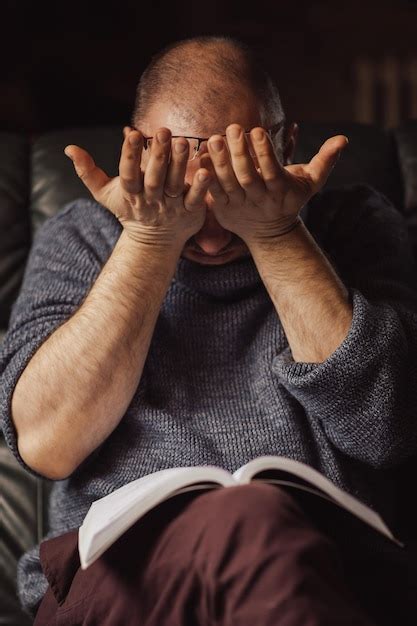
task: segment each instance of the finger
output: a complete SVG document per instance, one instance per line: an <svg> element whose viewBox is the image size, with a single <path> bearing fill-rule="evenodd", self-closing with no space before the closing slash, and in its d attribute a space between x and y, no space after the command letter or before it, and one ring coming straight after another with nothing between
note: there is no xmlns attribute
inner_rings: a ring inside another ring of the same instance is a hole
<svg viewBox="0 0 417 626"><path fill-rule="evenodd" d="M208 146L209 152L217 178L225 193L229 196L242 196L243 190L235 175L231 162L228 150L222 136L220 135L213 135L208 142Z"/></svg>
<svg viewBox="0 0 417 626"><path fill-rule="evenodd" d="M149 160L145 170L144 181L144 187L146 198L150 200L157 200L162 199L171 147L171 132L166 128L161 128L156 133L151 145Z"/></svg>
<svg viewBox="0 0 417 626"><path fill-rule="evenodd" d="M125 191L132 194L137 194L143 189L143 175L140 168L141 157L143 146L143 136L139 131L133 130L130 132L126 133L122 148L119 168L120 184Z"/></svg>
<svg viewBox="0 0 417 626"><path fill-rule="evenodd" d="M276 192L281 190L286 182L287 178L287 174L284 167L280 164L276 155L271 141L269 136L262 127L257 127L251 130L250 135L252 145L255 152L261 175L267 190L272 192Z"/></svg>
<svg viewBox="0 0 417 626"><path fill-rule="evenodd" d="M125 139L128 133L132 130L131 127L127 126L124 126L123 131L123 135L124 139Z"/></svg>
<svg viewBox="0 0 417 626"><path fill-rule="evenodd" d="M220 203L227 204L229 200L228 196L225 192L223 188L220 184L217 178L215 170L209 154L205 153L200 157L200 161L201 167L205 169L210 173L210 177L209 190L211 195L215 201Z"/></svg>
<svg viewBox="0 0 417 626"><path fill-rule="evenodd" d="M64 152L73 162L76 173L93 196L98 201L100 201L101 191L110 180L103 170L97 167L93 159L89 153L83 149L75 145L68 145L64 150Z"/></svg>
<svg viewBox="0 0 417 626"><path fill-rule="evenodd" d="M205 197L211 180L210 173L201 167L195 174L191 185L184 199L184 207L188 210L194 210L203 207L205 204Z"/></svg>
<svg viewBox="0 0 417 626"><path fill-rule="evenodd" d="M240 185L250 197L256 200L264 196L266 189L264 182L259 175L257 171L252 157L250 154L249 147L245 137L244 129L237 124L231 124L226 130L227 138L232 166L236 177Z"/></svg>
<svg viewBox="0 0 417 626"><path fill-rule="evenodd" d="M342 135L338 135L327 139L318 152L306 167L306 170L310 176L314 187L314 192L317 192L325 183L337 161L342 150L346 147L349 142L346 136Z"/></svg>
<svg viewBox="0 0 417 626"><path fill-rule="evenodd" d="M182 194L184 190L184 182L185 176L189 153L189 146L188 141L184 138L178 138L173 141L171 155L171 159L168 168L164 188L164 192L172 196L178 196Z"/></svg>

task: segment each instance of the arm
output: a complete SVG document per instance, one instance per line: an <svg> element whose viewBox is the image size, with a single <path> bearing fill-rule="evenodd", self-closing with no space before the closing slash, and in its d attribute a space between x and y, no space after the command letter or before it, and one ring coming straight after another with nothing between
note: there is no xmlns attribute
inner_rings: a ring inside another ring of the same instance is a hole
<svg viewBox="0 0 417 626"><path fill-rule="evenodd" d="M56 479L66 477L96 448L105 440L121 420L138 385L161 304L172 278L179 255L186 240L201 228L205 218L204 198L210 177L204 170L197 170L190 186L184 182L188 153L186 140L176 140L171 156L171 137L169 129L162 129L163 140L153 141L145 171L140 169L143 139L139 132L126 130L118 177L111 179L97 167L89 154L75 146L66 147L66 152L72 159L78 174L98 202L122 224L124 230L99 276L87 261L96 245L89 240L100 236L100 223L89 222L85 207L81 207L78 224L71 222L69 210L57 215L47 223L37 239L29 259L22 290L16 305L0 359L0 372L3 378L0 388L0 404L7 441L20 462L34 473ZM173 197L165 195L164 189L169 189Z"/></svg>
<svg viewBox="0 0 417 626"><path fill-rule="evenodd" d="M307 362L321 362L330 356L346 337L352 320L352 306L349 300L348 291L304 224L301 220L297 227L287 234L268 241L259 242L251 247L251 252L261 277L275 307L285 332L294 361Z"/></svg>
<svg viewBox="0 0 417 626"><path fill-rule="evenodd" d="M81 307L44 342L32 358L19 379L12 397L12 415L18 438L19 453L26 464L40 474L56 480L67 476L96 448L108 437L123 417L139 383L159 310L173 275L181 249L158 249L136 244L123 231L112 253Z"/></svg>
<svg viewBox="0 0 417 626"><path fill-rule="evenodd" d="M289 347L275 357L272 366L278 380L303 406L309 419L318 423L334 446L347 455L376 467L391 467L409 458L417 449L417 424L415 408L417 404L417 297L415 286L415 267L403 218L381 194L363 186L350 189L326 192L311 202L309 223L315 235L334 263L352 301L352 320L345 338L322 362L296 362ZM328 330L331 334L333 323L330 319Z"/></svg>
<svg viewBox="0 0 417 626"><path fill-rule="evenodd" d="M278 161L266 132L259 128L251 130L251 138L256 157L250 155L241 127L234 124L227 128L228 152L220 135L212 137L208 143L214 178L210 188L211 200L209 204L222 226L235 232L245 241L252 253L287 333L289 347L276 356L272 364L278 380L304 408L306 416L342 453L377 467L388 467L402 462L417 451L417 294L410 278L414 265L403 219L382 196L368 190L357 195L343 194L348 201L342 206L330 237L334 242L326 249L336 261L341 276L340 281L298 219L300 210L323 186L347 140L339 136L327 140L309 164L284 166ZM323 215L323 234L326 229L326 216Z"/></svg>

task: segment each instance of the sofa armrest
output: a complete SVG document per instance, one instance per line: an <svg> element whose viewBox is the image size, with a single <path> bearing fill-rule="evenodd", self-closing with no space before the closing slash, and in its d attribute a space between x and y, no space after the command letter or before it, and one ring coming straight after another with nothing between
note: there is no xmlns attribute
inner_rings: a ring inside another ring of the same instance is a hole
<svg viewBox="0 0 417 626"><path fill-rule="evenodd" d="M1 518L0 567L0 626L26 626L32 623L31 619L22 611L19 600L16 594L16 573L18 561L22 554L40 541L43 535L47 532L45 515L46 509L46 503L49 493L46 482L31 475L20 466L6 445L3 435L0 430L0 490L3 502Z"/></svg>

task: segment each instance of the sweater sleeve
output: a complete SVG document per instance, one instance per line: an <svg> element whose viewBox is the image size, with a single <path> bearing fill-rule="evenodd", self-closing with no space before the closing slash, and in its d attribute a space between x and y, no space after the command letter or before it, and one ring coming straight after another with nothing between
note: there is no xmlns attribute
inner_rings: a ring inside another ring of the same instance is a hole
<svg viewBox="0 0 417 626"><path fill-rule="evenodd" d="M339 191L324 192L323 197L315 198L310 210L311 232L325 252L348 289L353 307L353 318L347 335L339 347L322 363L294 362L289 346L273 358L272 368L279 381L304 408L307 418L319 423L326 436L336 448L351 457L367 463L376 468L393 467L417 452L417 286L414 282L417 274L405 223L402 217L383 195L364 185Z"/></svg>
<svg viewBox="0 0 417 626"><path fill-rule="evenodd" d="M0 347L0 423L6 443L21 465L34 476L41 476L29 467L20 456L17 443L17 435L11 415L11 401L14 389L21 374L32 357L47 338L79 308L93 284L103 264L94 246L99 228L94 226L94 218L97 214L97 204L89 201L76 201L65 207L54 216L46 219L36 232L26 266L21 288L12 309L8 328Z"/></svg>

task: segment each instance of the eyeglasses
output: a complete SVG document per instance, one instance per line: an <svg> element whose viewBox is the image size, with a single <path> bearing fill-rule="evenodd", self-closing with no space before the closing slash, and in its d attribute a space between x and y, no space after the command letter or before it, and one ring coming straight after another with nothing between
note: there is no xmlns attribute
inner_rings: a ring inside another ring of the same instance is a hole
<svg viewBox="0 0 417 626"><path fill-rule="evenodd" d="M188 155L188 161L195 159L200 152L207 152L207 142L210 137L198 137L188 136L175 135L171 136L172 140L183 137L188 141L189 150ZM272 140L275 134L277 134L285 124L284 120L281 120L280 122L265 130ZM245 135L251 156L256 158L256 154L249 131L245 131ZM144 149L146 150L151 147L154 137L149 137L143 136L144 140ZM226 134L222 134L221 136L226 138Z"/></svg>

